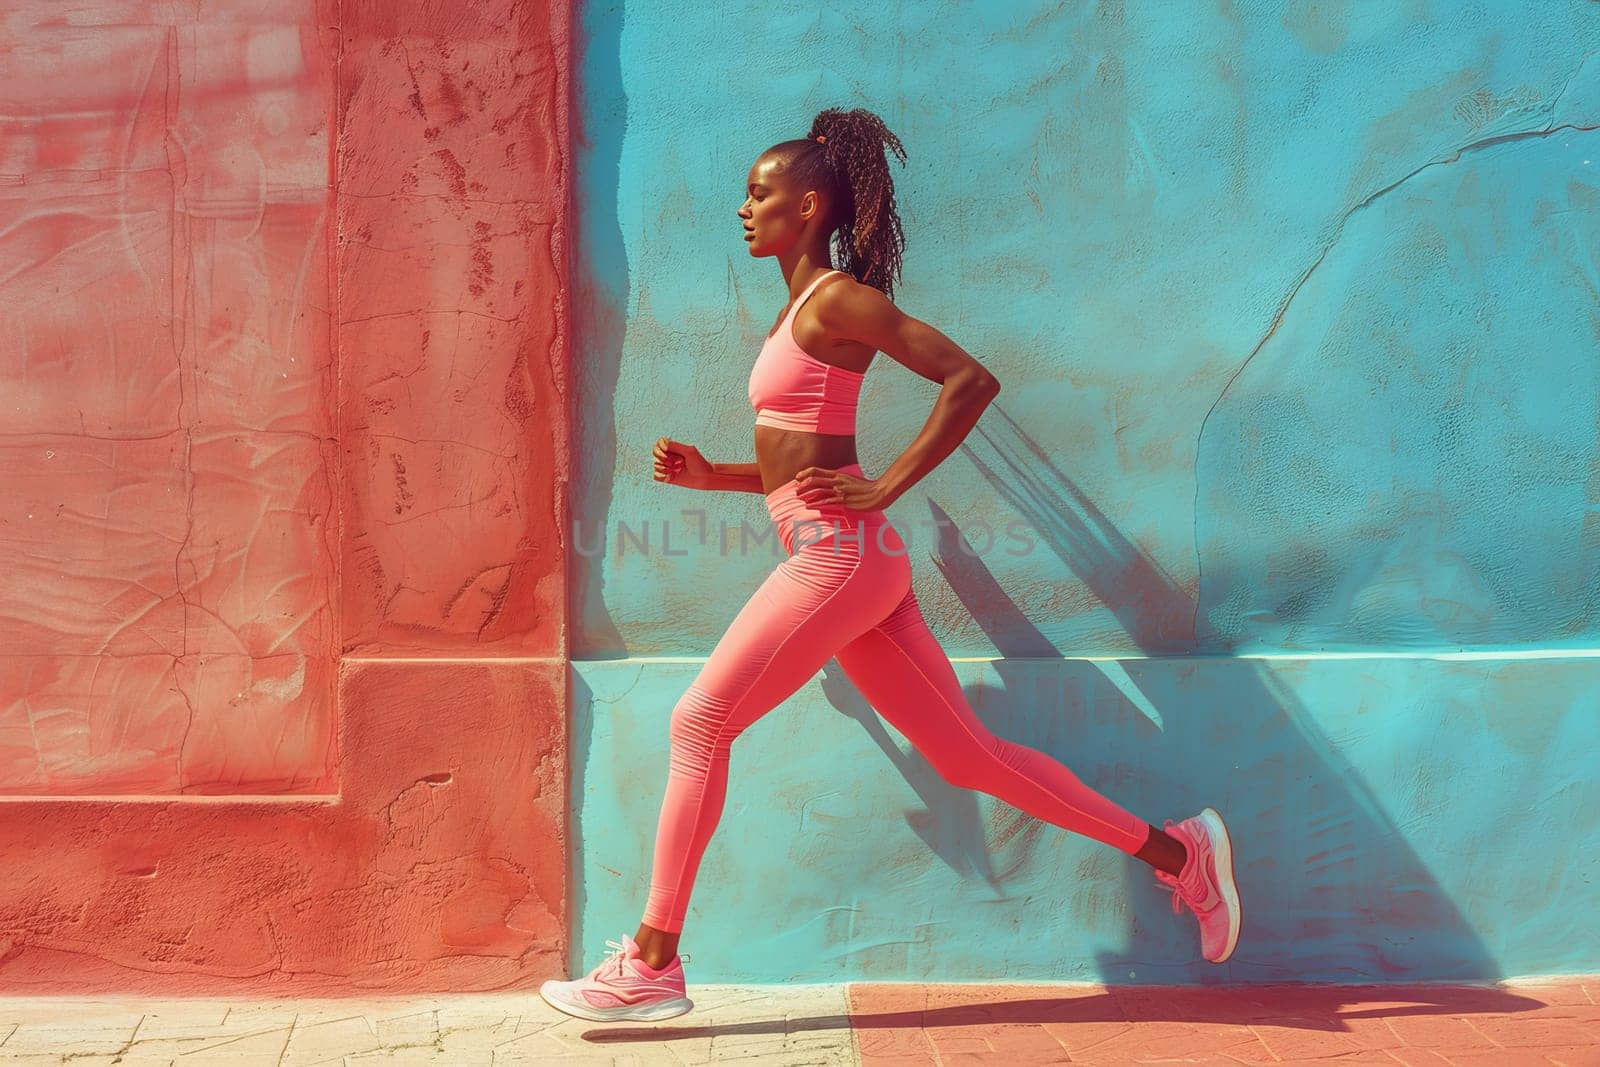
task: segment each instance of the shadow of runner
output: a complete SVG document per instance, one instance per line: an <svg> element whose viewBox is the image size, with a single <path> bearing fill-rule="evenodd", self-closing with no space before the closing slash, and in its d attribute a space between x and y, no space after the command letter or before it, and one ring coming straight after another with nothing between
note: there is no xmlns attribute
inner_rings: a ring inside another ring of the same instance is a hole
<svg viewBox="0 0 1600 1067"><path fill-rule="evenodd" d="M627 251L618 217L618 195L621 152L629 108L621 69L620 42L625 17L621 0L598 0L580 6L576 30L582 39L572 52L579 60L572 116L577 139L573 171L578 210L570 279L572 395L568 421L573 430L568 497L573 527L567 605L573 659L624 658L628 651L606 605L603 565L617 451L615 404L626 325L630 281Z"/></svg>
<svg viewBox="0 0 1600 1067"><path fill-rule="evenodd" d="M1006 1025L1069 1025L1078 1028L1055 1037L1084 1047L1102 1038L1084 1024L1190 1023L1200 1026L1266 1026L1328 1034L1357 1033L1351 1021L1441 1017L1514 1015L1535 1012L1551 1019L1561 1015L1561 1008L1511 990L1465 986L1358 985L1268 985L1176 990L1162 986L1066 987L1057 995L1041 995L1054 990L1041 985L900 984L858 983L849 985L850 1014L804 1017L774 1017L718 1024L621 1026L581 1033L586 1042L620 1044L853 1029L867 1052L872 1031L921 1030L946 1027L976 1027L975 1035ZM745 1002L723 1005L709 999L698 1010L714 1013ZM1395 1031L1402 1036L1389 1043L1405 1045L1403 1025Z"/></svg>
<svg viewBox="0 0 1600 1067"><path fill-rule="evenodd" d="M1108 983L1138 975L1183 984L1229 981L1478 980L1501 978L1496 962L1357 773L1280 677L1306 672L1305 662L1206 657L1203 676L1194 662L1142 658L1103 663L1061 657L1003 591L993 574L946 520L931 558L1003 657L990 665L1001 685L969 687L969 699L991 731L1055 756L1099 791L1157 825L1212 805L1222 812L1233 836L1245 924L1235 957L1220 967L1201 960L1193 918L1170 915L1170 896L1143 863L1123 855L1124 883L1135 916L1162 915L1147 927L1131 918L1124 950L1096 954L1097 973ZM1144 653L1167 657L1193 649L1194 600L1112 524L1011 420L994 407L963 446L987 481L1032 525L1043 542L1106 605ZM928 808L907 819L942 861L1001 890L1006 878L984 855L991 848L973 798L944 783L918 753L905 754L831 662L823 686L839 710L863 723ZM1027 864L1032 840L1008 844L1015 867ZM1011 808L1001 833L1037 821ZM1351 659L1352 677L1368 668ZM934 519L948 519L934 503Z"/></svg>
<svg viewBox="0 0 1600 1067"><path fill-rule="evenodd" d="M904 751L889 730L832 659L825 667L821 683L825 697L840 711L857 721L900 773L924 806L903 812L907 824L946 865L963 876L977 878L989 885L999 899L1007 899L1003 886L1012 872L995 870L975 792L951 785L916 750ZM1037 820L1026 819L1037 833Z"/></svg>

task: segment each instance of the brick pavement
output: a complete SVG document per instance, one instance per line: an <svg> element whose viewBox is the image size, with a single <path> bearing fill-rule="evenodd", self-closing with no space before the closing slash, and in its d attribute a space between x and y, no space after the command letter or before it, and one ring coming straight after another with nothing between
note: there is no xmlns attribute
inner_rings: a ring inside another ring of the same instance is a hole
<svg viewBox="0 0 1600 1067"><path fill-rule="evenodd" d="M565 1017L528 992L415 997L289 1000L0 997L0 1063L162 1065L244 1064L300 1065L561 1063L623 1065L724 1063L805 1065L991 1064L1284 1063L1399 1064L1600 1065L1600 977L1506 983L1496 987L1366 986L1102 987L1098 986L881 984L772 986L690 985L697 1011L661 1024L604 1025Z"/></svg>

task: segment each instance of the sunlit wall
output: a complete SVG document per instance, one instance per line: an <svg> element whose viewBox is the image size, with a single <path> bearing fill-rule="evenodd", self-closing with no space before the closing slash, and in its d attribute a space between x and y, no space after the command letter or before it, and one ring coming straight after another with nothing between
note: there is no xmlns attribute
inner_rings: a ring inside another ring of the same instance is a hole
<svg viewBox="0 0 1600 1067"><path fill-rule="evenodd" d="M673 5L608 1L585 7L579 77L577 434L573 566L575 885L580 949L637 924L666 767L668 716L703 658L777 557L770 548L722 551L718 529L768 521L756 494L700 494L652 482L650 446L664 434L729 463L753 459L746 374L787 295L775 261L750 258L735 215L753 159L827 106L872 108L907 145L908 165L894 170L908 248L898 306L944 331L994 371L1004 389L960 450L890 508L912 545L915 591L984 721L999 734L1040 747L1153 823L1215 805L1234 827L1248 926L1225 969L1199 963L1192 919L1172 915L1143 864L941 781L832 666L735 743L729 802L698 882L684 938L704 979L1096 978L1117 981L1477 977L1594 968L1593 940L1573 935L1595 906L1596 782L1600 537L1596 335L1600 11L1592 4L973 4ZM880 353L862 389L858 451L869 475L884 470L921 429L937 389Z"/></svg>

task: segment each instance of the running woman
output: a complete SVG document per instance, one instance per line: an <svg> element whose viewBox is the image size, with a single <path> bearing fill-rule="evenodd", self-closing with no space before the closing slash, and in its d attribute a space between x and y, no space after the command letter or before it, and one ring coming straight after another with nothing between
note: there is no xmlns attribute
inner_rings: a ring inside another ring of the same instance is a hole
<svg viewBox="0 0 1600 1067"><path fill-rule="evenodd" d="M748 382L754 416L754 463L710 463L693 446L662 437L654 446L654 480L691 489L761 492L787 554L740 610L671 714L669 774L659 818L649 892L636 934L606 943L614 952L580 979L544 982L540 995L562 1012L597 1021L655 1021L690 1011L679 943L696 871L723 811L731 744L742 731L788 698L833 658L870 704L952 784L988 793L1040 819L1118 848L1152 866L1156 880L1172 889L1174 913L1186 904L1198 921L1202 955L1219 964L1231 956L1240 931L1241 911L1228 832L1213 808L1159 830L1093 790L1051 756L993 735L976 716L944 651L929 630L912 591L909 557L884 510L956 449L1001 388L995 376L939 330L900 311L891 300L904 245L887 154L906 160L900 140L870 111L827 109L817 115L806 138L782 141L759 156L747 175L747 197L738 210L750 256L776 258L791 300L761 347ZM942 387L920 435L881 475L869 478L857 460L854 438L858 392L872 358L879 351Z"/></svg>

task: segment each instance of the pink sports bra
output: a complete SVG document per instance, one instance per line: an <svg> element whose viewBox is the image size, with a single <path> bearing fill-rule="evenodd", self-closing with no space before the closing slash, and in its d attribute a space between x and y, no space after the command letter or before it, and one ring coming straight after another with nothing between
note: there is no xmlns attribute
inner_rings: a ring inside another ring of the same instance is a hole
<svg viewBox="0 0 1600 1067"><path fill-rule="evenodd" d="M827 271L814 280L798 297L773 335L766 339L751 372L748 389L749 400L757 412L754 424L820 433L852 435L855 431L857 397L865 374L825 363L805 352L794 340L792 325L799 308L823 279L838 271Z"/></svg>

